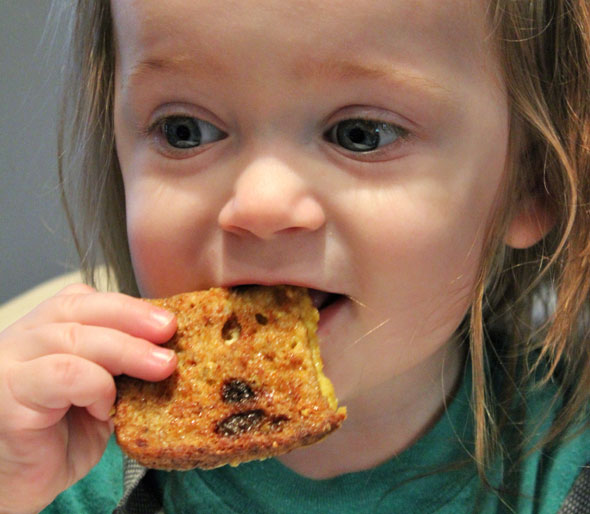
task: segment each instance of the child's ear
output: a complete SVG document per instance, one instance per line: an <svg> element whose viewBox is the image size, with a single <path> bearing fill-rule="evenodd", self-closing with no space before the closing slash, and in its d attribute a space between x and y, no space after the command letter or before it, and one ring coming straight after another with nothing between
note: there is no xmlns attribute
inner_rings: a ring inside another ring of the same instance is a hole
<svg viewBox="0 0 590 514"><path fill-rule="evenodd" d="M537 197L529 197L521 203L510 223L504 238L504 243L516 249L524 249L534 245L538 242L552 229L555 224L555 218L551 211L547 206L545 201Z"/></svg>

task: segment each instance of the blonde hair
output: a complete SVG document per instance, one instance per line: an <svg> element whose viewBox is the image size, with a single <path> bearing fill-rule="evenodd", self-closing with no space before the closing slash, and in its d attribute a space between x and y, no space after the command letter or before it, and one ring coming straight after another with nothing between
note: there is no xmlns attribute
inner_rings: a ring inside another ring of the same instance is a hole
<svg viewBox="0 0 590 514"><path fill-rule="evenodd" d="M542 444L554 443L574 423L587 419L590 396L590 340L588 336L590 272L590 7L586 0L492 0L490 4L490 19L497 41L511 108L513 137L521 143L513 150L511 171L508 175L501 204L504 208L492 226L470 313L470 344L472 361L474 407L476 426L475 456L481 475L493 456L501 450L501 430L516 411L524 412L523 397L518 391L534 384L556 383L562 400L558 414ZM554 217L556 227L541 241L527 250L514 250L503 245L502 238L510 221L520 206L532 197ZM486 330L492 330L499 325L509 343L499 349L486 337ZM489 370L490 360L499 360L501 364L494 369L494 374L503 373L502 387L494 391Z"/></svg>
<svg viewBox="0 0 590 514"><path fill-rule="evenodd" d="M512 411L519 408L517 390L534 372L543 371L542 382L557 381L564 403L549 436L550 441L558 437L587 410L590 397L590 346L582 322L588 319L590 276L590 17L587 0L490 0L489 7L490 24L499 49L512 111L513 140L523 141L513 147L512 165L502 192L499 210L489 230L485 255L475 287L471 309L463 326L470 343L473 377L473 400L476 431L474 457L482 478L491 459L501 454L501 431ZM112 23L109 0L56 2L68 19L62 26L69 32L64 80L66 85L59 134L59 168L64 204L88 282L92 283L97 263L105 261L124 293L137 294L126 236L123 185L114 143L113 116L114 48ZM521 200L532 196L541 201L557 221L554 229L538 244L526 250L512 250L501 242L507 226ZM539 326L532 317L534 303L555 297L555 310L548 309L545 322ZM490 360L498 359L506 377L500 390L491 387ZM509 344L497 346L486 334L498 325L508 332Z"/></svg>
<svg viewBox="0 0 590 514"><path fill-rule="evenodd" d="M52 17L56 20L55 26L66 31L64 50L63 99L60 113L58 139L58 170L63 203L86 281L92 285L96 285L96 271L99 264L107 264L109 276L116 281L117 287L121 292L138 295L127 242L124 189L115 146L113 114L115 53L110 2L106 0L87 1L69 0L56 0L53 5Z"/></svg>

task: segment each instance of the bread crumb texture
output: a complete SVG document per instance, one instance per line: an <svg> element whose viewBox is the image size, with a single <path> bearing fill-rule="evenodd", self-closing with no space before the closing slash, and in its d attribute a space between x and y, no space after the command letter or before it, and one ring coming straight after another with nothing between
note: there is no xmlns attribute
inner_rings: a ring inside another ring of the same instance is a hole
<svg viewBox="0 0 590 514"><path fill-rule="evenodd" d="M316 334L319 315L305 289L289 286L243 286L231 289L217 288L148 301L176 313L178 323L177 333L166 345L178 355L178 369L167 379L160 382L148 382L125 376L117 378L117 399L114 419L117 441L125 453L145 466L158 469L175 469L210 468L278 455L318 441L340 426L346 416L346 408L338 407L332 384L324 374Z"/></svg>

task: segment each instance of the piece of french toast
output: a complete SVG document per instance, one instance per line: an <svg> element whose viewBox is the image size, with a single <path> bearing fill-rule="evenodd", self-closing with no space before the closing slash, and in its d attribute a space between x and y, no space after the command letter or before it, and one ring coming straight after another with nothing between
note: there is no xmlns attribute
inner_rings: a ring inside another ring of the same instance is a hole
<svg viewBox="0 0 590 514"><path fill-rule="evenodd" d="M114 420L117 442L127 455L149 468L172 469L210 468L278 455L319 440L340 426L346 415L344 407L338 408L332 385L323 372L316 332L319 315L305 289L289 286L244 286L230 289L218 288L149 301L177 314L178 332L165 346L174 349L178 357L178 366L170 378L160 382L148 382L124 376L117 378L117 398Z"/></svg>

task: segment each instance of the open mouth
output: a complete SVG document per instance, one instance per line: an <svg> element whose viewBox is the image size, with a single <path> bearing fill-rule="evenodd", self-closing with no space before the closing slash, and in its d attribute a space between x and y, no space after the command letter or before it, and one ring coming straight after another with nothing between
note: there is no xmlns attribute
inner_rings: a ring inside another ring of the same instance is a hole
<svg viewBox="0 0 590 514"><path fill-rule="evenodd" d="M341 300L347 297L341 294L333 293L328 292L311 288L307 288L309 294L313 304L315 308L319 311L323 310ZM257 287L261 284L241 284L232 286L232 288L237 289L246 289L250 287Z"/></svg>
<svg viewBox="0 0 590 514"><path fill-rule="evenodd" d="M313 305L320 311L326 308L335 303L344 297L342 295L338 294L331 293L310 288L308 291L312 301Z"/></svg>

